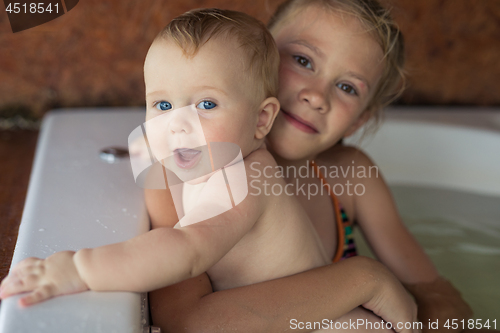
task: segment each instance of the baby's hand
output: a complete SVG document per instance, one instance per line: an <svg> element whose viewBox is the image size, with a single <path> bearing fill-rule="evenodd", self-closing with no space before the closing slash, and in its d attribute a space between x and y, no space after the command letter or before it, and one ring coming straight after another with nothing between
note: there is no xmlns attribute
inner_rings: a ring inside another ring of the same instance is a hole
<svg viewBox="0 0 500 333"><path fill-rule="evenodd" d="M19 299L20 306L26 306L41 302L56 296L81 292L85 291L89 289L85 282L81 278L73 261L74 251L64 251L53 254L46 259L28 258L20 262L14 267L6 278L0 283L0 299L4 299L11 296L26 292L30 292L25 296Z"/></svg>

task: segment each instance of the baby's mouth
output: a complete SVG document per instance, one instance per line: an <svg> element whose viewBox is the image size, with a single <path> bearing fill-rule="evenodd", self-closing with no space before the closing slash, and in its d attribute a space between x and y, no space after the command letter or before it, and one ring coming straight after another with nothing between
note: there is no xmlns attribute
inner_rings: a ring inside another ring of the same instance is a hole
<svg viewBox="0 0 500 333"><path fill-rule="evenodd" d="M178 167L185 169L189 169L193 167L198 163L202 156L201 151L192 149L184 148L174 149L174 160Z"/></svg>

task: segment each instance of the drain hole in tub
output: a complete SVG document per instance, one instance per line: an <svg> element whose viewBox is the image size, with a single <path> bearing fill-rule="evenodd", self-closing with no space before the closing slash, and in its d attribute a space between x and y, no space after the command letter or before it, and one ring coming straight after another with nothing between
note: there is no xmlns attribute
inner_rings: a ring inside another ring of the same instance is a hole
<svg viewBox="0 0 500 333"><path fill-rule="evenodd" d="M108 163L115 163L119 161L121 159L128 157L129 155L128 149L123 148L119 147L108 147L101 150L99 155L102 160Z"/></svg>

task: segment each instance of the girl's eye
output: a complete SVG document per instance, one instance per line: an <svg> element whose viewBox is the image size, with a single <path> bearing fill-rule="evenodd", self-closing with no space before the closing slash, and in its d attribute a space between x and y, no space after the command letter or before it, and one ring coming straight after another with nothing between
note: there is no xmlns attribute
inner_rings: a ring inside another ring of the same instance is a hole
<svg viewBox="0 0 500 333"><path fill-rule="evenodd" d="M170 102L164 101L159 101L161 102L156 103L155 107L160 110L162 111L166 111L172 109L172 106Z"/></svg>
<svg viewBox="0 0 500 333"><path fill-rule="evenodd" d="M201 101L197 106L197 108L204 109L212 109L216 107L217 106L214 102L210 101Z"/></svg>
<svg viewBox="0 0 500 333"><path fill-rule="evenodd" d="M312 68L310 61L306 58L302 56L294 56L294 58L297 62L300 65L306 68Z"/></svg>
<svg viewBox="0 0 500 333"><path fill-rule="evenodd" d="M348 94L355 95L357 95L355 88L350 85L342 83L340 83L336 85L339 88L343 91Z"/></svg>

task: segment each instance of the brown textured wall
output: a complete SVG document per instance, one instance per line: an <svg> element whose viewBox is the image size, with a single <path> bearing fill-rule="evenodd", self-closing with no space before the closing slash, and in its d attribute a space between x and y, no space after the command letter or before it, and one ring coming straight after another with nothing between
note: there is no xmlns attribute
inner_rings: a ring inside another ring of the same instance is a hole
<svg viewBox="0 0 500 333"><path fill-rule="evenodd" d="M53 107L142 105L144 96L142 73L143 60L150 44L158 31L172 18L187 10L198 7L218 7L244 11L265 22L281 0L232 1L228 0L194 0L176 1L144 0L140 1L124 0L80 0L79 4L72 10L58 19L37 27L13 34L10 29L8 18L1 4L0 23L0 116L8 116L14 112L40 116L47 110ZM393 8L393 13L405 36L407 45L408 71L410 75L409 88L401 100L404 104L457 104L500 105L500 61L500 0L386 0Z"/></svg>
<svg viewBox="0 0 500 333"><path fill-rule="evenodd" d="M406 39L407 68L409 75L409 88L401 101L410 104L448 104L483 105L500 105L500 0L391 0L394 16Z"/></svg>

